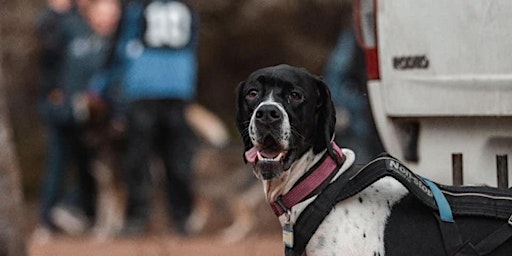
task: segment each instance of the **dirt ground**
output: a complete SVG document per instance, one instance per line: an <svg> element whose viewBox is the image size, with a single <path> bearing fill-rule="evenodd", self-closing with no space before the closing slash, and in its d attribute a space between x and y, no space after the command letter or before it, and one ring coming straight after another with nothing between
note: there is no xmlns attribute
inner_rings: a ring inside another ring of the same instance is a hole
<svg viewBox="0 0 512 256"><path fill-rule="evenodd" d="M221 212L208 218L210 224L200 233L190 237L180 237L170 232L172 224L165 220L165 212L161 207L157 207L153 215L149 230L145 235L135 238L110 238L102 240L96 237L84 235L80 236L58 235L46 242L34 239L33 233L36 225L35 221L30 224L27 241L28 256L133 256L149 256L188 255L228 256L235 255L260 256L283 255L283 248L279 226L276 219L265 208L259 209L263 214L262 223L253 229L249 236L236 242L229 243L223 242L220 235L222 230L230 223L223 218L226 212ZM27 215L30 220L35 219L34 213L35 205L28 207Z"/></svg>
<svg viewBox="0 0 512 256"><path fill-rule="evenodd" d="M279 235L267 234L249 238L245 240L231 244L221 244L213 237L181 238L169 235L165 236L152 235L147 237L135 239L116 239L108 241L100 241L90 238L84 238L60 237L55 239L51 242L41 244L29 241L28 246L29 256L107 256L119 255L126 256L154 256L177 255L195 255L224 256L239 255L256 256L283 255L283 248Z"/></svg>
<svg viewBox="0 0 512 256"><path fill-rule="evenodd" d="M147 256L187 255L229 256L233 255L262 256L283 255L283 247L279 222L263 199L263 192L258 181L253 177L251 172L239 165L240 159L232 160L234 154L239 155L240 149L236 149L217 151L202 151L199 156L201 160L197 167L194 189L197 201L201 203L197 210L205 212L206 224L199 234L186 238L176 236L171 232L172 228L164 201L165 197L163 192L165 183L156 182L153 204L153 208L149 230L144 236L136 238L110 238L106 240L100 240L96 237L84 235L74 237L62 235L54 237L48 242L42 243L38 240L33 239L33 233L37 224L37 201L27 203L25 213L28 221L27 234L27 245L29 256ZM255 202L250 211L256 223L247 237L231 243L223 242L219 234L232 223L234 216L232 207L236 201L248 199ZM165 179L157 176L156 181Z"/></svg>

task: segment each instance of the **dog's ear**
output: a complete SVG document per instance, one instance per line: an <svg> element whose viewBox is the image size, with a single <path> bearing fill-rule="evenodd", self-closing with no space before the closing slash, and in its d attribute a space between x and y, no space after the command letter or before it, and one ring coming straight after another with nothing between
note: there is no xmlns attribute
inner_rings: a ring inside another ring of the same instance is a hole
<svg viewBox="0 0 512 256"><path fill-rule="evenodd" d="M249 115L247 107L244 104L245 100L245 96L243 94L243 88L245 84L245 80L239 83L239 84L236 90L237 97L236 108L236 122L237 128L241 136L244 146L244 152L245 152L252 148L253 146L248 133L249 119ZM247 162L244 154L243 153L243 158L245 162Z"/></svg>
<svg viewBox="0 0 512 256"><path fill-rule="evenodd" d="M317 112L316 127L317 134L314 141L313 150L314 153L319 153L323 150L327 148L328 154L335 159L337 159L337 156L333 149L332 144L331 144L334 137L336 119L336 115L335 110L328 87L325 83L321 77L316 77L317 90L318 94Z"/></svg>

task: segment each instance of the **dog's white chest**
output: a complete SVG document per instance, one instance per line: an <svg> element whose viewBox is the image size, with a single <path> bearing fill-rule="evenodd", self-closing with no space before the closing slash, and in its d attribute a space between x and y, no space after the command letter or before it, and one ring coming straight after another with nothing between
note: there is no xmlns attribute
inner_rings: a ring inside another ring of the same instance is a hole
<svg viewBox="0 0 512 256"><path fill-rule="evenodd" d="M325 255L385 255L384 248L384 232L387 220L390 215L392 206L399 201L408 193L405 187L392 178L387 177L378 181L355 196L341 202L336 205L322 223L307 245L306 252L308 256Z"/></svg>

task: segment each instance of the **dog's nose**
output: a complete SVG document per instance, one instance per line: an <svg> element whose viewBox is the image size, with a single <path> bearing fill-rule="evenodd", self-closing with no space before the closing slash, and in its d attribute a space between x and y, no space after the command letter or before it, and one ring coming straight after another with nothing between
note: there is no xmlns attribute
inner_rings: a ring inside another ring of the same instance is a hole
<svg viewBox="0 0 512 256"><path fill-rule="evenodd" d="M261 122L264 123L273 123L281 120L282 116L281 112L277 106L273 105L263 105L258 108L258 109L255 114L256 120Z"/></svg>

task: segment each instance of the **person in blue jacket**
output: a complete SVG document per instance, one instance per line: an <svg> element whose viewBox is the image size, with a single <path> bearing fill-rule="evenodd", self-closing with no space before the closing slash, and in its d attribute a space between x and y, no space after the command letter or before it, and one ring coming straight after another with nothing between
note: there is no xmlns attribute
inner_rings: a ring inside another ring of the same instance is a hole
<svg viewBox="0 0 512 256"><path fill-rule="evenodd" d="M167 192L173 228L178 234L187 235L187 221L192 210L193 198L191 188L191 168L197 141L195 135L184 118L184 108L195 98L197 78L197 52L199 23L198 16L185 2L176 0L132 0L125 4L122 21L118 30L116 47L103 72L98 75L92 84L92 90L102 95L109 94L104 91L121 91L123 99L114 110L114 127L124 127L126 144L122 159L122 163L127 191L127 201L125 215L125 223L120 235L137 235L146 230L150 214L151 183L150 168L152 153L157 153L163 161L167 177ZM113 86L120 87L113 90Z"/></svg>
<svg viewBox="0 0 512 256"><path fill-rule="evenodd" d="M53 167L57 163L62 162L60 158L61 154L56 154L59 147L59 142L57 132L57 122L51 118L51 106L61 101L62 95L61 89L57 88L62 60L65 53L65 42L60 32L64 21L71 15L73 5L71 0L48 0L47 4L38 17L36 27L40 48L41 78L40 76L38 107L44 125L46 130L46 166L43 176L43 182L41 191L39 225L35 232L36 240L46 240L55 227L51 219L50 213L52 208L57 203L57 198L54 192L60 190L56 181L58 175Z"/></svg>

